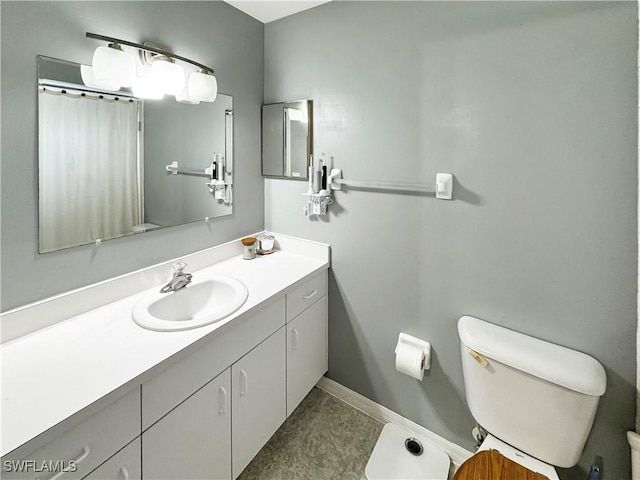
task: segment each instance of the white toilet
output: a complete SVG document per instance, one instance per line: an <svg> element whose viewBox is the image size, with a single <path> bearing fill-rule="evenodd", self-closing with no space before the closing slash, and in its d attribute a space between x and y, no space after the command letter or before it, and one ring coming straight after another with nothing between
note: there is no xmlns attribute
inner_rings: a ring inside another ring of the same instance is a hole
<svg viewBox="0 0 640 480"><path fill-rule="evenodd" d="M491 324L473 317L465 316L458 321L458 331L461 341L462 362L467 403L474 418L488 433L478 451L495 450L528 470L542 474L551 480L559 479L553 466L570 467L578 462L592 426L600 396L604 394L606 387L606 377L604 369L598 361L588 355ZM479 476L473 476L473 462L481 456L476 455L465 461L456 474L455 480L480 480Z"/></svg>
<svg viewBox="0 0 640 480"><path fill-rule="evenodd" d="M571 467L578 462L592 426L600 396L604 394L606 387L606 377L604 369L598 361L588 355L495 325L473 317L464 316L458 322L467 403L475 420L488 433L475 455L462 464L454 476L454 480L487 480L487 455L501 460L490 468L508 468L508 478L536 478L530 474L536 472L551 480L559 479L554 467ZM424 449L424 454L413 455L404 447L410 433L388 423L384 429L368 462L365 474L367 479L406 479L447 480L449 470L449 460L445 452L433 446ZM486 451L496 451L516 464L511 464L498 455Z"/></svg>

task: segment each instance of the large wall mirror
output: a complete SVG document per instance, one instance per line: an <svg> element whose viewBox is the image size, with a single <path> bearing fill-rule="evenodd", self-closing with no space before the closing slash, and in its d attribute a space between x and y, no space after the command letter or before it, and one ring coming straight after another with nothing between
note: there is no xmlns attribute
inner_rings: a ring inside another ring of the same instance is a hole
<svg viewBox="0 0 640 480"><path fill-rule="evenodd" d="M79 64L40 56L38 62L39 178L39 252L43 253L219 216L232 214L233 142L233 100L231 96L219 94L214 103L187 104L178 102L172 97L159 100L137 99L130 91L108 92L83 85Z"/></svg>
<svg viewBox="0 0 640 480"><path fill-rule="evenodd" d="M262 172L263 176L307 179L312 149L312 100L297 101L263 105L262 110Z"/></svg>

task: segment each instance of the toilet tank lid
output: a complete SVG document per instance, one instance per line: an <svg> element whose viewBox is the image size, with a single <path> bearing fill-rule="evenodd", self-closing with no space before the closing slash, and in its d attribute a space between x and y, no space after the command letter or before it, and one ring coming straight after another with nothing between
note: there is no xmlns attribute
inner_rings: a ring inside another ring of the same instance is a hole
<svg viewBox="0 0 640 480"><path fill-rule="evenodd" d="M586 395L597 396L603 395L606 389L606 376L603 366L594 358L583 353L520 333L487 322L471 316L462 316L458 323L458 331L462 343L471 349L489 358L550 382Z"/></svg>

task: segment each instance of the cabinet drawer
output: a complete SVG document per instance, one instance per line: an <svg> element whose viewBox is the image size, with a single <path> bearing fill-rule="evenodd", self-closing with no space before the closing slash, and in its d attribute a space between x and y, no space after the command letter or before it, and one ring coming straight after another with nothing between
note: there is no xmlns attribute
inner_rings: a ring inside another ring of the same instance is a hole
<svg viewBox="0 0 640 480"><path fill-rule="evenodd" d="M305 281L297 287L287 293L287 323L327 293L327 272L326 270Z"/></svg>
<svg viewBox="0 0 640 480"><path fill-rule="evenodd" d="M12 458L10 454L2 458L3 468L2 479L38 479L45 480L62 477L64 480L81 479L128 443L140 434L140 389L136 388L79 424L75 426L44 446L21 458ZM69 471L60 475L60 471L66 467Z"/></svg>
<svg viewBox="0 0 640 480"><path fill-rule="evenodd" d="M137 439L132 442L84 478L84 480L141 480L141 440L139 436Z"/></svg>
<svg viewBox="0 0 640 480"><path fill-rule="evenodd" d="M170 366L142 385L142 428L145 430L196 391L215 377L274 332L285 324L285 301L283 297L243 319L233 320L238 323L228 331L216 337L187 357Z"/></svg>

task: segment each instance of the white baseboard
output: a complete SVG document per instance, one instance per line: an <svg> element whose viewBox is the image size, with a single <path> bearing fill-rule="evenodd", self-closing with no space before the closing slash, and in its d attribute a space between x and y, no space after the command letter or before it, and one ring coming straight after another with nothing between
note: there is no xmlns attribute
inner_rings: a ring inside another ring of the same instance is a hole
<svg viewBox="0 0 640 480"><path fill-rule="evenodd" d="M454 443L449 441L418 424L359 394L336 382L323 376L319 381L316 386L329 394L378 421L382 423L393 423L402 427L423 439L427 440L447 453L456 469L467 459L473 455L473 453Z"/></svg>

